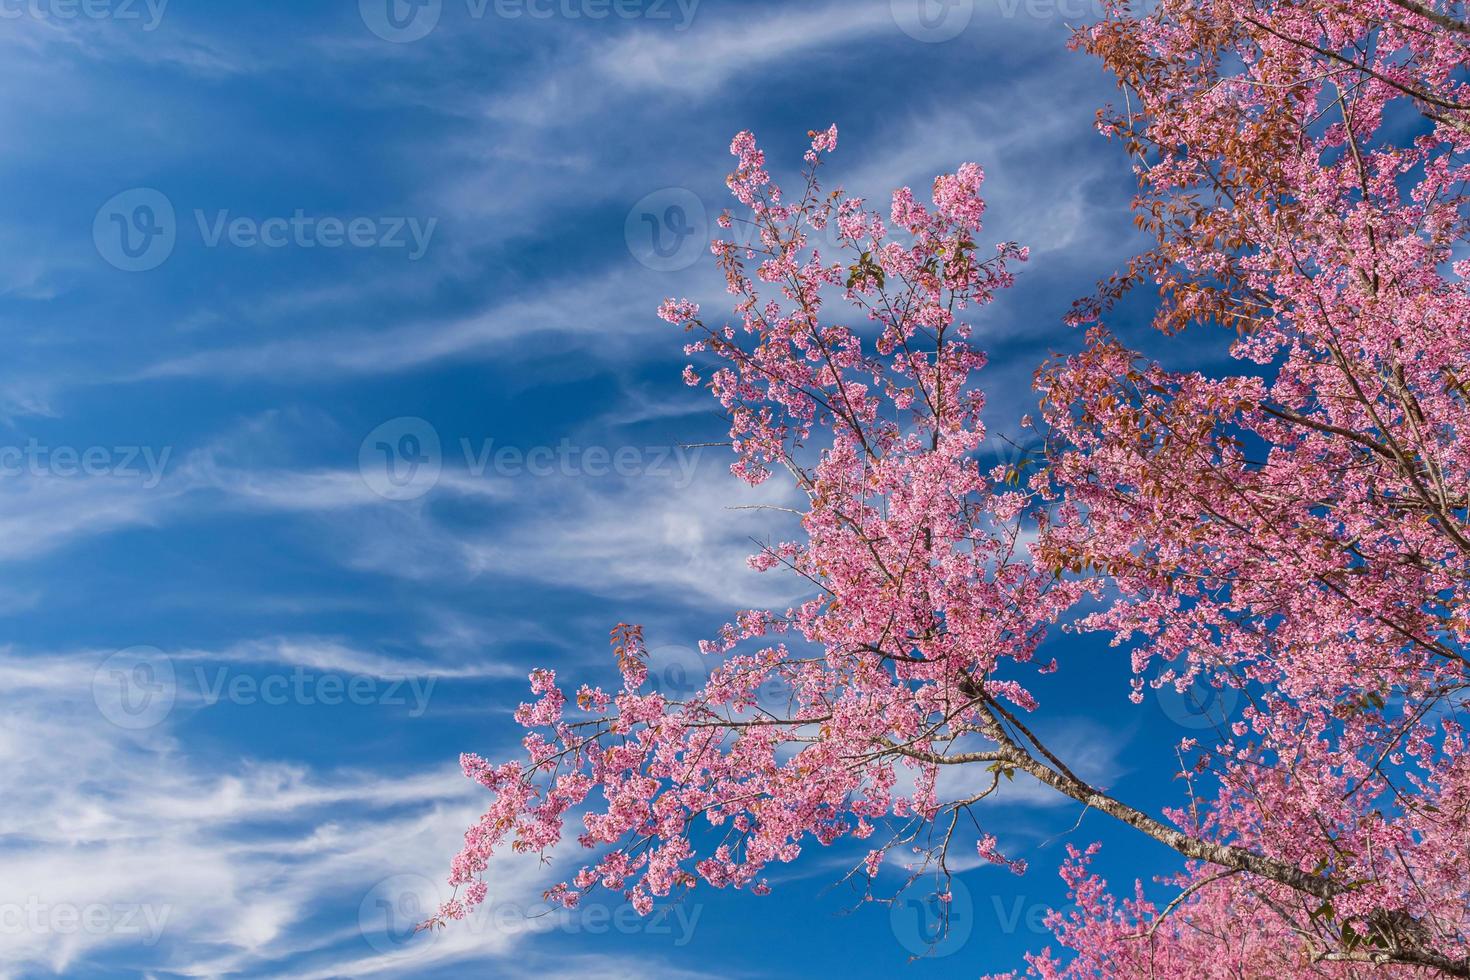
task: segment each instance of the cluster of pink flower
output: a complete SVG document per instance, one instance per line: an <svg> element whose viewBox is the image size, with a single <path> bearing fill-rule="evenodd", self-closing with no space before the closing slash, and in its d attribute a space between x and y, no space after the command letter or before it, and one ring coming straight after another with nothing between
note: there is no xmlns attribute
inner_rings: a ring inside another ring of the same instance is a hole
<svg viewBox="0 0 1470 980"><path fill-rule="evenodd" d="M648 686L640 635L617 634L624 686L615 694L584 688L576 699L584 714L572 721L550 671L532 675L537 700L519 708L531 766L495 768L466 755L464 771L498 795L454 865L452 884L476 887L496 849L541 850L560 840L568 812L587 805L594 787L602 799L582 815L581 843L605 854L551 894L570 905L595 886L624 892L637 908L702 880L713 885L762 888L766 865L796 860L807 838L828 845L844 835L868 839L879 821L901 820L908 830L890 834L865 862L871 870L945 810L978 803L938 799L939 767L982 757L995 765L993 788L1005 768L1005 751L954 753L957 746L1037 703L1023 682L1046 626L1092 586L1060 578L1033 560L1025 529L1043 516L1044 478L1006 493L1012 472L982 473L972 456L985 438L973 373L986 362L959 316L1012 282L1008 262L1025 260L1026 250L1006 242L988 259L976 255L983 210L980 169L971 163L936 181L931 207L918 203L907 189L896 193L887 221L854 199L823 195L816 177L823 154L836 146L836 127L813 135L803 195L787 204L750 133L735 138L731 191L750 208L755 244L715 243L740 320L736 326L706 327L694 303L670 299L660 315L697 333L687 350L724 359L706 382L731 417L736 474L760 484L777 466L794 477L810 504L802 515L803 540L773 544L752 557L754 567L791 569L822 586L822 595L792 609L744 611L702 649L718 663L705 687L687 700L671 702ZM877 336L869 354L857 329L823 323L823 303L835 293L862 311ZM836 219L850 263L835 261L808 247L808 233ZM982 856L1022 871L987 834L974 845ZM761 692L774 677L790 695L781 706L763 704ZM464 916L481 889L445 905L444 918ZM808 459L801 450L820 425L831 440ZM726 833L701 859L697 843L710 827ZM946 874L949 839L932 847L935 869ZM789 636L743 654L737 646ZM761 300L761 285L775 289L782 300Z"/></svg>
<svg viewBox="0 0 1470 980"><path fill-rule="evenodd" d="M537 700L520 708L530 763L495 767L466 755L464 771L495 795L452 868L460 893L439 915L454 920L486 896L482 876L498 849L547 851L575 812L597 861L548 893L569 906L597 886L624 893L638 910L696 884L764 890L767 867L844 837L873 841L856 871L872 884L895 847L945 896L960 815L975 817L974 854L1023 873L1025 864L1002 853L975 806L1020 773L1175 848L1185 859L1171 904L1112 896L1075 849L1063 870L1077 910L1049 922L1068 959L1044 950L1029 960L1036 976L1348 975L1366 963L1403 976L1470 974L1470 763L1461 754L1470 629L1470 305L1464 281L1470 142L1469 28L1433 4L1165 0L1139 20L1120 4L1076 38L1129 86L1129 110L1099 120L1139 157L1141 223L1159 244L1075 313L1090 325L1082 352L1046 365L1038 376L1045 460L1035 467L979 465L984 398L973 377L986 363L965 320L1007 286L1026 249L1008 241L981 257L982 171L972 163L937 179L928 205L901 188L885 215L817 180L837 128L813 133L800 195L785 198L750 132L736 136L730 187L754 233L712 246L735 300L733 324L707 324L695 303L669 299L659 315L693 334L686 351L717 364L706 380L691 364L685 381L708 386L730 418L735 473L755 485L784 470L803 494L799 539L771 544L752 557L753 568L796 572L815 592L792 609L745 611L702 648L715 665L704 688L677 701L650 689L640 631L615 632L624 683L615 694L583 687L573 717L550 671L531 675ZM1059 668L1033 659L1049 628L1063 619L1132 646L1137 683L1228 686L1246 701L1239 719L1209 744L1180 743L1190 805L1157 819L1087 783L1032 732L1033 676ZM1157 324L1167 332L1212 319L1236 328L1239 377L1168 371L1125 348L1099 322L1114 298L1150 279L1163 290ZM975 766L984 776L961 796L940 791L944 766ZM840 255L824 255L810 240L835 221ZM841 326L823 307L837 297L860 326ZM1086 595L1103 600L1101 612L1068 617ZM774 679L786 694L774 705L762 693Z"/></svg>

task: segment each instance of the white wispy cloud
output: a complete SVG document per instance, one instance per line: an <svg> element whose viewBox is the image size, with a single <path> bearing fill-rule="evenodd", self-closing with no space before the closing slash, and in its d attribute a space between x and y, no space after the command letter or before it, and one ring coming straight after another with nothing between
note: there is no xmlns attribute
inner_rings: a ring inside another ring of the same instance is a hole
<svg viewBox="0 0 1470 980"><path fill-rule="evenodd" d="M75 973L100 960L140 971L206 977L240 974L280 976L411 975L477 959L516 969L502 958L554 923L529 917L551 876L565 869L566 855L549 869L530 859L509 858L493 866L494 893L485 914L447 933L410 937L403 917L388 934L375 898L397 903L399 913L426 912L449 893L442 879L462 832L485 801L483 792L452 768L389 772L275 762L183 740L168 725L139 734L109 726L88 697L96 662L90 655L50 656L8 649L0 651L0 676L7 680L7 710L0 722L0 777L8 803L0 814L0 858L6 869L0 900L7 916L0 934L0 974ZM320 658L282 643L259 647L276 659L321 664ZM633 963L607 956L590 975L633 976ZM333 651L332 665L398 670ZM557 956L557 970L574 970L577 958ZM78 929L70 914L94 925Z"/></svg>
<svg viewBox="0 0 1470 980"><path fill-rule="evenodd" d="M161 528L171 521L243 510L287 514L337 514L363 509L399 506L371 489L359 468L292 467L284 461L261 458L246 449L261 441L262 426L284 432L286 427L273 412L187 453L171 445L109 447L31 445L25 437L0 441L5 470L0 476L0 561L21 561L48 554L71 544L130 528ZM509 492L501 482L471 477L462 467L448 468L439 479L439 493L496 500ZM104 461L84 472L82 460L89 451L102 451ZM63 448L77 457L68 461L54 453Z"/></svg>
<svg viewBox="0 0 1470 980"><path fill-rule="evenodd" d="M427 509L377 512L373 518L384 523L352 539L345 561L357 568L430 581L444 577L493 576L550 583L598 595L641 596L730 612L737 607L767 605L782 606L811 591L807 584L782 572L755 573L745 563L761 542L793 536L795 519L784 513L749 508L792 505L792 489L777 478L755 489L727 473L728 454L711 448L685 483L671 461L668 473L622 479L585 477L522 479L511 485L513 500L493 524L479 529L444 524Z"/></svg>
<svg viewBox="0 0 1470 980"><path fill-rule="evenodd" d="M41 661L50 676L45 689L13 688L0 727L0 783L6 786L7 807L0 817L0 849L6 869L2 900L26 925L0 933L0 970L47 969L60 975L98 955L119 956L122 962L172 969L224 954L237 966L293 948L292 925L343 888L365 889L401 860L399 848L428 834L440 837L435 847L452 846L453 825L470 811L463 782L451 770L387 777L360 772L317 773L296 765L193 757L167 730L141 738L108 725L82 692L89 690L94 664L79 659ZM96 928L68 929L59 915L69 908L106 919ZM243 828L266 820L278 829L254 833ZM0 662L13 675L17 656L12 650ZM424 829L425 814L437 814L442 827ZM315 833L314 846L304 853L295 845ZM69 683L77 698L62 696Z"/></svg>
<svg viewBox="0 0 1470 980"><path fill-rule="evenodd" d="M149 488L141 481L104 476L89 478L37 477L8 477L0 481L0 561L23 560L50 552L74 540L111 532L121 528L152 525L179 499L182 489L162 484Z"/></svg>
<svg viewBox="0 0 1470 980"><path fill-rule="evenodd" d="M327 331L310 337L196 351L160 361L142 369L130 380L139 381L179 377L222 376L234 378L271 377L367 376L400 373L463 357L489 358L492 354L510 352L522 356L553 334L584 340L596 338L603 353L630 345L663 327L654 314L657 300L641 299L632 285L638 276L621 267L601 272L598 278L546 284L532 296L501 302L478 314L382 327Z"/></svg>
<svg viewBox="0 0 1470 980"><path fill-rule="evenodd" d="M599 48L587 62L602 76L630 89L664 89L685 94L691 90L707 94L744 73L761 70L775 63L787 62L802 53L884 32L899 37L888 2L844 2L810 6L772 6L750 11L727 12L716 20L711 7L699 30L683 34L649 31L636 33Z"/></svg>
<svg viewBox="0 0 1470 980"><path fill-rule="evenodd" d="M73 7L68 15L65 5L34 3L9 8L0 44L15 53L53 59L72 57L84 62L162 65L194 76L219 77L260 70L266 59L249 55L239 38L228 39L191 30L179 23L183 18L169 16L170 0L138 0L132 3L94 4L86 8Z"/></svg>

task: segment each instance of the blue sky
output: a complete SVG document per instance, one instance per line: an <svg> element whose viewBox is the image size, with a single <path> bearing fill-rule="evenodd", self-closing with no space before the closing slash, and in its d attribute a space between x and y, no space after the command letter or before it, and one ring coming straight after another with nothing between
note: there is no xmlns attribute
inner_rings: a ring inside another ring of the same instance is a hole
<svg viewBox="0 0 1470 980"><path fill-rule="evenodd" d="M875 200L972 159L986 167L990 237L1032 246L1019 286L979 316L993 429L1006 432L1034 405L1029 375L1045 354L1081 344L1060 319L1069 303L1134 252L1128 162L1090 126L1113 87L1089 60L1066 51L1067 0L923 0L847 0L793 4L724 0L467 0L389 1L1 0L0 148L0 321L8 355L0 364L0 678L8 697L0 728L0 976L256 976L955 976L1008 968L1041 943L1039 909L1066 900L1054 871L1066 842L1106 841L1100 867L1124 881L1172 867L1169 855L1018 781L993 809L992 828L1033 870L1023 879L991 866L964 871L955 933L923 960L924 907L863 905L835 881L860 855L850 848L814 851L776 876L771 897L707 891L647 922L610 903L569 915L539 915L538 895L577 855L496 866L487 915L438 937L405 936L399 926L435 902L450 857L482 798L457 772L458 752L515 752L514 710L531 666L607 683L607 630L618 621L642 622L666 683L702 668L691 648L740 607L798 596L800 584L747 571L748 539L779 532L766 513L728 508L784 494L734 481L719 450L683 448L722 436L706 394L682 386L681 337L653 315L661 298L683 294L722 310L724 287L703 246L725 198L730 136L752 128L788 176L814 127L842 128L827 178ZM1176 801L1177 785L1158 772L1196 719L1175 700L1128 704L1128 658L1096 638L1066 638L1039 726L1093 778L1149 808ZM1147 309L1136 305L1116 326L1141 339ZM1216 353L1198 341L1167 356L1202 361Z"/></svg>

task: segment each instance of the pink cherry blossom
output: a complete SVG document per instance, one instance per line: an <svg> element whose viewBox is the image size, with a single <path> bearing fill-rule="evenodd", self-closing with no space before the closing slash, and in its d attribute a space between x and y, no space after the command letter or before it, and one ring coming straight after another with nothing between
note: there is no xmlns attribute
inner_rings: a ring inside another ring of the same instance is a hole
<svg viewBox="0 0 1470 980"><path fill-rule="evenodd" d="M1128 97L1098 120L1137 159L1139 224L1158 243L1073 312L1082 349L1053 359L1036 376L1040 411L1021 422L1046 440L1034 469L982 463L985 354L973 343L979 311L1009 285L1029 251L1013 241L982 247L982 169L968 162L935 180L927 202L905 187L880 211L819 181L838 131L813 131L797 196L782 196L753 133L735 137L729 188L744 211L719 222L746 232L711 245L734 303L731 321L712 321L691 301L670 298L658 314L687 332L685 382L707 387L729 419L734 474L754 485L781 474L801 495L790 539L761 546L750 567L804 581L809 595L789 608L742 610L700 646L711 667L703 688L675 699L651 685L641 629L613 631L621 690L581 689L572 712L550 671L532 673L532 700L517 710L529 759L496 767L470 754L461 765L492 797L450 870L456 893L435 922L461 918L486 897L489 859L503 849L548 853L572 830L588 862L547 895L571 906L599 887L621 893L641 913L698 886L767 892L771 869L852 837L863 841L852 875L876 898L885 866L908 866L916 886L947 898L957 848L1025 873L984 801L1026 778L1175 850L1181 859L1160 903L1139 883L1119 897L1088 867L1097 847L1071 848L1061 871L1076 906L1049 919L1055 945L1028 957L1027 972L1043 977L1429 976L1470 976L1470 762L1463 753L1470 613L1470 303L1465 284L1470 133L1469 28L1444 0L1164 0L1140 19L1116 0L1074 39L1118 77ZM1178 803L1157 816L1084 779L1040 735L1032 719L1074 715L1081 707L1039 698L1034 675L1069 669L1067 646L1036 655L1056 627L1103 632L1128 653L1137 701L1151 684L1228 689L1244 706L1227 728L1179 741ZM1162 291L1156 325L1166 333L1229 326L1234 371L1172 370L1126 347L1104 323L1120 296L1150 282ZM951 766L971 770L963 792L939 776ZM813 246L834 225L840 251Z"/></svg>

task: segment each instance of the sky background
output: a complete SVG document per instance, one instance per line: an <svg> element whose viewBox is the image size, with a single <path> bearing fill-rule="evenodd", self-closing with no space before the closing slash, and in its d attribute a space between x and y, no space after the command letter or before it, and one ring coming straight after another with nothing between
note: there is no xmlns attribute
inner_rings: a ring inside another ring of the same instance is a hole
<svg viewBox="0 0 1470 980"><path fill-rule="evenodd" d="M0 977L247 976L940 977L1008 970L1045 942L1039 916L1067 899L1055 871L1067 843L1106 842L1098 866L1121 884L1171 869L1171 856L1019 779L986 813L1003 846L1032 865L1025 878L989 865L960 874L953 933L921 960L934 919L921 901L862 905L838 880L863 849L810 847L797 864L774 870L771 897L704 889L648 921L611 901L547 916L538 896L580 856L496 864L485 915L442 934L413 936L404 928L441 899L449 860L485 798L457 770L461 750L500 759L518 752L514 711L533 665L553 666L568 683L612 681L607 632L619 620L644 623L659 681L677 688L706 669L693 648L742 607L801 597L801 583L745 569L750 540L782 533L766 513L728 509L790 492L735 481L721 450L686 448L724 435L708 393L681 384L682 337L653 314L663 297L688 295L717 316L728 304L707 247L710 220L726 206L731 135L752 128L789 184L812 128L841 127L825 178L876 202L972 159L987 169L988 237L1032 247L1018 286L977 316L992 428L1007 433L1035 404L1030 373L1047 354L1081 345L1062 313L1139 247L1127 208L1133 181L1121 149L1093 132L1093 114L1115 91L1091 60L1066 50L1067 26L1091 13L1080 0L836 0L826 3L663 0L288 0L0 0L0 249L0 563L0 686ZM1128 657L1096 637L1063 637L1037 725L1085 775L1151 810L1180 799L1168 772L1175 740L1209 723L1174 695L1128 703ZM1172 362L1202 364L1219 355L1208 337L1158 348ZM1112 325L1143 345L1148 308L1139 300Z"/></svg>

